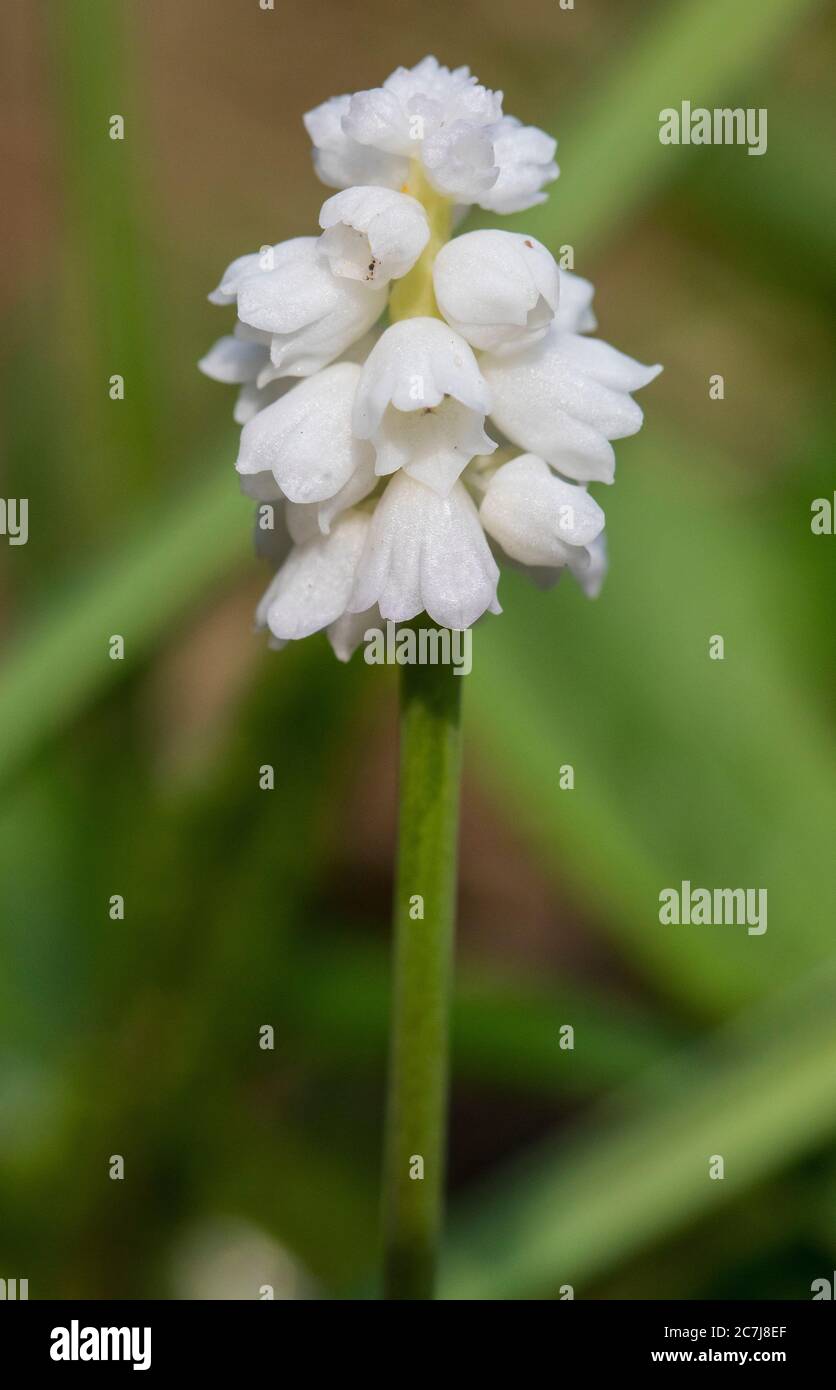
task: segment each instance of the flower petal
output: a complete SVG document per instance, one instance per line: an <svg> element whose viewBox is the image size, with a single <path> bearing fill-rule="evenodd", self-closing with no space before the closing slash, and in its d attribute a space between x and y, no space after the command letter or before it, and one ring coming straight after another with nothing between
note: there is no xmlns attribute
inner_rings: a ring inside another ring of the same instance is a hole
<svg viewBox="0 0 836 1390"><path fill-rule="evenodd" d="M557 263L544 246L531 237L495 229L488 229L457 236L440 250L434 263L433 280L437 303L447 322L475 348L494 352L503 347L515 349L540 338L545 334L557 308L561 283Z"/></svg>
<svg viewBox="0 0 836 1390"><path fill-rule="evenodd" d="M438 319L417 317L393 323L384 333L370 353L364 365L355 400L353 426L359 438L373 438L389 404L402 411L414 411L434 408L448 395L483 416L490 409L490 396L472 351L461 337Z"/></svg>
<svg viewBox="0 0 836 1390"><path fill-rule="evenodd" d="M320 226L324 229L318 243L334 274L369 284L382 285L407 273L415 263L426 245L430 232L427 216L421 202L405 194L376 186L350 187L325 201L320 213Z"/></svg>
<svg viewBox="0 0 836 1390"><path fill-rule="evenodd" d="M605 533L603 532L586 548L587 562L583 567L577 567L570 562L573 575L587 597L591 599L597 598L601 591L608 569L608 559Z"/></svg>
<svg viewBox="0 0 836 1390"><path fill-rule="evenodd" d="M546 201L546 194L542 191L543 185L559 177L559 169L554 160L556 145L554 139L538 128L524 125L513 116L504 116L493 131L494 158L499 172L494 185L477 200L484 210L505 214L521 211Z"/></svg>
<svg viewBox="0 0 836 1390"><path fill-rule="evenodd" d="M571 485L556 477L545 461L528 453L513 460L497 469L487 486L479 514L485 530L498 541L506 553L523 564L537 566L563 566L578 558L571 553L589 544L603 530L605 519L603 511L583 488Z"/></svg>
<svg viewBox="0 0 836 1390"><path fill-rule="evenodd" d="M409 162L407 158L396 156L359 144L345 133L342 123L350 104L351 96L343 95L328 100L305 115L304 124L314 145L314 163L316 172L321 181L329 187L346 188L356 185L376 185L400 189L408 175Z"/></svg>
<svg viewBox="0 0 836 1390"><path fill-rule="evenodd" d="M212 379L227 384L241 384L254 381L262 367L269 361L269 350L260 343L242 340L236 336L228 335L218 339L198 363L199 370Z"/></svg>
<svg viewBox="0 0 836 1390"><path fill-rule="evenodd" d="M255 273L259 270L261 257L259 252L245 254L235 259L226 269L216 289L209 294L208 298L211 303L218 305L227 305L235 302L239 285L248 275Z"/></svg>
<svg viewBox="0 0 836 1390"><path fill-rule="evenodd" d="M358 613L347 612L327 628L328 639L335 654L340 661L347 662L364 639L366 631L372 628L382 629L383 621L378 609L374 606L364 612Z"/></svg>
<svg viewBox="0 0 836 1390"><path fill-rule="evenodd" d="M348 511L339 518L328 536L318 534L294 548L272 582L257 611L257 621L268 626L279 640L298 640L334 623L345 613L353 585L358 560L363 548L369 524L368 515L357 511Z"/></svg>
<svg viewBox="0 0 836 1390"><path fill-rule="evenodd" d="M555 324L559 330L575 333L584 333L594 331L597 326L597 320L591 307L594 294L594 287L591 282L567 270L559 268L560 294Z"/></svg>
<svg viewBox="0 0 836 1390"><path fill-rule="evenodd" d="M319 248L319 238L301 236L272 248L272 258L263 258L261 269L244 277L238 289L238 315L250 327L272 335L271 346L272 375L309 376L338 357L369 330L386 306L387 289L335 276ZM264 385L271 375L268 369L259 376L259 384Z"/></svg>
<svg viewBox="0 0 836 1390"><path fill-rule="evenodd" d="M352 612L362 611L377 603L384 620L405 621L424 611L438 624L459 630L470 626L485 610L500 611L495 594L499 572L488 545L474 505L463 485L457 484L446 499L399 471L388 484L374 511L349 606Z"/></svg>
<svg viewBox="0 0 836 1390"><path fill-rule="evenodd" d="M608 441L636 433L642 424L642 412L623 386L609 385L616 382L646 383L662 369L644 367L605 345L591 344L590 340L552 327L541 341L509 357L485 356L480 364L491 391L493 407L490 415L500 430L521 448L540 456L560 471L580 481L613 481L615 456Z"/></svg>
<svg viewBox="0 0 836 1390"><path fill-rule="evenodd" d="M241 474L260 473L269 468L285 496L296 502L314 502L333 497L347 484L357 469L371 463L371 451L368 445L356 439L351 431L351 407L361 369L354 364L340 362L303 381L274 404L257 414L242 430L237 468Z"/></svg>

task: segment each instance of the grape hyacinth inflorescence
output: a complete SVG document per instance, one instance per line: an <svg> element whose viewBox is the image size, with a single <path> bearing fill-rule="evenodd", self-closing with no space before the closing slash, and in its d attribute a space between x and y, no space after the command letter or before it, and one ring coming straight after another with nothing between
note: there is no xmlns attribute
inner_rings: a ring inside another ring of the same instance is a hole
<svg viewBox="0 0 836 1390"><path fill-rule="evenodd" d="M589 335L596 328L590 282L562 268L535 238L494 228L450 236L470 204L498 214L521 211L545 200L544 186L558 176L553 138L502 113L502 94L482 87L465 67L450 71L430 56L413 68L396 70L380 88L328 100L305 116L319 178L336 191L320 209L320 235L295 238L233 260L210 299L237 308L235 331L217 342L199 364L210 378L240 386L234 417L243 427L237 464L243 490L258 503L258 546L277 569L256 616L277 647L325 628L337 656L347 660L369 626L427 615L438 625L464 630L488 611L498 613L499 564L507 561L546 585L568 568L589 595L596 595L605 576L604 514L586 485L614 481L613 441L639 431L643 414L631 395L659 374Z"/></svg>

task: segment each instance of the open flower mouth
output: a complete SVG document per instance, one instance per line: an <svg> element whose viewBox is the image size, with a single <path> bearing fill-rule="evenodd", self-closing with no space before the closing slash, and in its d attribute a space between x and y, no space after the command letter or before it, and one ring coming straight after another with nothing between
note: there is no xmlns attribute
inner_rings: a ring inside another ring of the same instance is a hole
<svg viewBox="0 0 836 1390"><path fill-rule="evenodd" d="M334 275L373 284L381 265L372 252L368 236L351 227L341 224L325 230L320 239L320 249L328 260Z"/></svg>
<svg viewBox="0 0 836 1390"><path fill-rule="evenodd" d="M446 496L474 455L491 453L495 446L485 433L480 416L456 399L446 395L438 404L408 411L389 406L374 440L377 453L376 472L385 476L402 468L412 477L424 483L442 496Z"/></svg>
<svg viewBox="0 0 836 1390"><path fill-rule="evenodd" d="M553 308L541 294L534 307L527 313L525 326L529 334L542 330L544 332L552 321L554 314Z"/></svg>

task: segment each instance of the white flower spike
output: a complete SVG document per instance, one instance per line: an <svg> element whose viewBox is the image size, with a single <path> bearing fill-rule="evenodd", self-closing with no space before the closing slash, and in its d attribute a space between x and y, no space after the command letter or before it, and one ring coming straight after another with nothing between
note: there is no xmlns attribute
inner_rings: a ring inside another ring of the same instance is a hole
<svg viewBox="0 0 836 1390"><path fill-rule="evenodd" d="M497 559L548 589L567 569L591 598L599 592L607 569L603 512L586 485L614 481L614 441L637 431L643 414L631 396L660 372L589 336L596 329L591 282L558 267L548 248L526 234L487 228L449 238L460 213L473 203L496 213L516 212L544 201L544 186L557 176L554 139L502 112L502 94L481 86L467 68L449 69L428 57L411 69L399 68L376 89L329 99L305 117L319 177L337 191L320 209L320 236L301 236L233 260L209 300L237 310L237 324L199 362L208 377L240 387L234 415L243 426L237 463L242 489L258 503L257 550L278 569L256 614L275 648L324 629L339 659L348 660L367 628L427 615L435 624L465 630L486 613L499 613Z"/></svg>

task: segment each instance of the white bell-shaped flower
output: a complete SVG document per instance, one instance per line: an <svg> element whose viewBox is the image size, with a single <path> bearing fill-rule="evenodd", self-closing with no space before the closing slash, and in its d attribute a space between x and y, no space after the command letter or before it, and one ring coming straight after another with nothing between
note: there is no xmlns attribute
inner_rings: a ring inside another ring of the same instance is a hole
<svg viewBox="0 0 836 1390"><path fill-rule="evenodd" d="M559 565L530 565L514 560L503 551L502 556L508 566L518 571L544 592L551 591L565 573L569 572L588 599L597 598L603 586L608 567L605 536L603 532L586 547L566 546L566 560Z"/></svg>
<svg viewBox="0 0 836 1390"><path fill-rule="evenodd" d="M429 238L430 230L427 215L421 203L406 194L374 186L350 187L325 201L320 213L320 226L324 229L319 241L320 249L327 259L334 275L361 281L365 284L379 286L406 274L417 261Z"/></svg>
<svg viewBox="0 0 836 1390"><path fill-rule="evenodd" d="M259 411L276 400L292 385L291 379L273 379L270 370L270 335L261 333L238 322L233 334L220 338L198 363L199 370L212 379L227 384L239 384L240 388L233 413L236 423L243 425ZM259 385L266 371L270 379Z"/></svg>
<svg viewBox="0 0 836 1390"><path fill-rule="evenodd" d="M637 433L643 420L642 410L629 393L653 381L662 366L645 366L603 342L560 330L554 324L541 341L510 356L483 356L480 364L492 396L491 418L510 440L526 451L537 454L566 476L582 481L613 482L615 458L610 441Z"/></svg>
<svg viewBox="0 0 836 1390"><path fill-rule="evenodd" d="M242 384L256 380L263 367L269 363L269 338L266 343L244 340L237 331L230 335L226 335L217 340L198 363L199 370L212 379L225 384Z"/></svg>
<svg viewBox="0 0 836 1390"><path fill-rule="evenodd" d="M604 528L605 517L601 508L582 487L570 484L557 477L545 461L527 453L499 467L489 480L478 513L485 529L513 559L530 566L564 566L578 557L572 553L591 543Z"/></svg>
<svg viewBox="0 0 836 1390"><path fill-rule="evenodd" d="M369 523L368 513L350 509L338 519L327 536L317 530L296 544L270 584L257 609L256 622L258 626L267 626L275 638L284 641L303 638L338 621L346 612L354 583L359 559L365 544Z"/></svg>
<svg viewBox="0 0 836 1390"><path fill-rule="evenodd" d="M418 317L396 322L387 329L366 359L356 392L353 411L353 429L357 438L371 440L376 450L376 472L385 476L400 468L445 496L473 455L492 453L496 445L484 432L484 421L491 404L489 394L471 348L460 336L438 319Z"/></svg>
<svg viewBox="0 0 836 1390"><path fill-rule="evenodd" d="M380 481L374 471L374 454L372 448L365 448L362 453L356 468L347 481L335 494L322 500L308 503L288 501L287 506L297 528L301 525L303 516L311 534L317 529L323 534L328 534L335 519L344 512L369 496L378 486Z"/></svg>
<svg viewBox="0 0 836 1390"><path fill-rule="evenodd" d="M474 504L464 485L457 483L446 498L404 473L398 473L387 485L374 509L349 605L353 611L363 611L376 603L384 620L407 621L425 610L437 624L455 629L467 628L486 611L501 612L496 596L499 571L490 550Z"/></svg>
<svg viewBox="0 0 836 1390"><path fill-rule="evenodd" d="M304 115L304 124L314 146L313 154L315 171L325 186L343 189L358 185L376 185L394 189L401 188L409 176L409 159L358 143L347 135L343 126L343 119L348 113L352 98L348 95L341 95L327 100Z"/></svg>
<svg viewBox="0 0 836 1390"><path fill-rule="evenodd" d="M495 183L499 172L495 160L490 128L480 128L465 119L441 126L422 141L422 160L427 178L437 191L459 204L479 201Z"/></svg>
<svg viewBox="0 0 836 1390"><path fill-rule="evenodd" d="M363 468L374 486L373 453L369 445L354 435L351 425L351 413L356 388L362 369L353 363L338 363L301 382L272 405L259 412L242 430L237 467L240 474L260 474L269 469L283 494L294 502L307 503L333 498Z"/></svg>
<svg viewBox="0 0 836 1390"><path fill-rule="evenodd" d="M216 305L223 306L234 304L237 298L238 288L245 278L269 267L271 254L276 248L272 247L265 247L259 252L247 253L233 260L224 272L217 286L208 296L209 301Z"/></svg>
<svg viewBox="0 0 836 1390"><path fill-rule="evenodd" d="M222 279L219 293L236 295L239 317L244 324L271 335L270 354L274 372L262 374L261 385L268 375L309 376L335 359L366 333L381 314L386 304L386 288L335 276L315 237L298 237L266 249L252 257L242 257L230 267Z"/></svg>
<svg viewBox="0 0 836 1390"><path fill-rule="evenodd" d="M334 545L313 545L319 536L330 533L319 524L316 505L287 503L276 503L273 507L285 509L280 521L283 535L257 545L257 551L274 560L274 567L283 566L290 555L295 555L292 566L282 577L276 574L256 613L256 627L268 629L268 614L275 599L280 599L280 608L274 613L273 624L285 636L271 630L270 646L282 648L288 640L297 640L290 635L298 617L293 606L299 602L299 588L310 582L320 607L317 621L325 630L330 644L339 661L348 661L370 627L380 628L383 621L376 605L360 614L346 610L331 618L344 602L346 594L346 573L356 573L356 566L351 570L352 557L356 557L362 539L367 533L368 514L352 512L346 527L341 527ZM309 635L303 628L300 636Z"/></svg>
<svg viewBox="0 0 836 1390"><path fill-rule="evenodd" d="M545 201L548 194L542 191L543 185L556 179L560 172L554 160L556 141L540 129L524 125L513 116L504 116L492 133L494 157L499 173L494 184L478 201L483 209L501 214L508 214L526 210Z"/></svg>
<svg viewBox="0 0 836 1390"><path fill-rule="evenodd" d="M557 264L549 251L539 242L528 236L496 229L485 229L456 237L441 248L434 262L433 279L436 302L446 321L475 348L495 352L535 342L545 334L557 311L561 280Z"/></svg>

